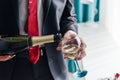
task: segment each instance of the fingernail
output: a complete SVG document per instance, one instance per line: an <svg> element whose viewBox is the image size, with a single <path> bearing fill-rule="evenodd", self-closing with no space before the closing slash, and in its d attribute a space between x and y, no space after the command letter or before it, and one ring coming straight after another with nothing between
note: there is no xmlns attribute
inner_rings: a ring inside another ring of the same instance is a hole
<svg viewBox="0 0 120 80"><path fill-rule="evenodd" d="M17 55L12 55L12 57L15 57Z"/></svg>

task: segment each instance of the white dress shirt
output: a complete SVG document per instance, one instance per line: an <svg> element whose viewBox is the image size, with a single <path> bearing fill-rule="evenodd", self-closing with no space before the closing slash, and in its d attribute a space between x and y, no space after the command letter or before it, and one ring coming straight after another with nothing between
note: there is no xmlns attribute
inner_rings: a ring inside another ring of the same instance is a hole
<svg viewBox="0 0 120 80"><path fill-rule="evenodd" d="M38 19L38 31L40 36L42 31L42 23L43 23L43 0L38 0L38 2L37 3L40 3L37 5L37 9L40 9L40 10L37 10L37 18L41 18L41 19ZM20 22L23 21L23 20L25 16L21 16L22 15L21 13L26 13L26 8L23 8L27 6L22 6L22 5L20 5L23 2L19 1L19 15L20 17L19 17L20 18L19 20L22 20ZM24 25L22 25L21 23L19 23L19 33L20 33L20 35L27 35L27 33L25 33L24 28L26 23L24 23ZM28 14L26 14L27 16ZM27 21L24 21L27 22ZM21 11L23 11L21 12ZM20 2L21 2L21 3ZM22 10L21 10L22 9Z"/></svg>

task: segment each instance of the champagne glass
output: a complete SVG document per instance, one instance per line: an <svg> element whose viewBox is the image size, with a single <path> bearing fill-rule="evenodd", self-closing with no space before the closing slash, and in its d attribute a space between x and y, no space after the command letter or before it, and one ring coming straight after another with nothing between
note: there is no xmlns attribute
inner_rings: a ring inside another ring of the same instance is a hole
<svg viewBox="0 0 120 80"><path fill-rule="evenodd" d="M64 57L68 59L73 59L73 61L75 57L79 55L78 52L78 51L80 47L80 43L81 43L78 36L75 36L77 37L67 40L64 44L63 42L62 51L64 53Z"/></svg>
<svg viewBox="0 0 120 80"><path fill-rule="evenodd" d="M68 59L70 59L74 60L74 61L75 63L76 68L76 72L74 74L73 72L73 77L76 78L81 78L85 76L86 76L87 72L86 70L81 71L77 60L75 60L74 59L75 57L79 55L78 52L78 51L80 47L81 42L80 41L79 36L76 36L76 37L69 40L65 43L63 43L62 52L64 53L64 57Z"/></svg>

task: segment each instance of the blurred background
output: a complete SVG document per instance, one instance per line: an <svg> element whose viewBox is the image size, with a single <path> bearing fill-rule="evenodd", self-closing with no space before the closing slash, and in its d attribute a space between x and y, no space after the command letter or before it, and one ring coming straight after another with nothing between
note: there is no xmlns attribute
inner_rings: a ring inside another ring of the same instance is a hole
<svg viewBox="0 0 120 80"><path fill-rule="evenodd" d="M77 20L79 28L79 34L85 41L87 45L86 51L87 53L86 57L84 57L82 61L79 62L79 64L82 70L84 70L84 69L88 71L87 75L83 78L79 79L75 79L70 75L74 74L69 72L70 78L70 80L113 80L114 76L116 73L120 73L120 8L120 0L74 0L75 11L77 16ZM68 67L69 69L69 66Z"/></svg>

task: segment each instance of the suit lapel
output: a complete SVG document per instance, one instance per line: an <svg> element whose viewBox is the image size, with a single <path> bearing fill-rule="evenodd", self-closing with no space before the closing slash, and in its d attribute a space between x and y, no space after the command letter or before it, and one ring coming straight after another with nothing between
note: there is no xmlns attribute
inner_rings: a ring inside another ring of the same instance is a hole
<svg viewBox="0 0 120 80"><path fill-rule="evenodd" d="M43 8L44 13L43 22L43 27L46 21L46 17L47 18L50 7L51 3L51 0L42 0L44 1L43 6L44 10Z"/></svg>

